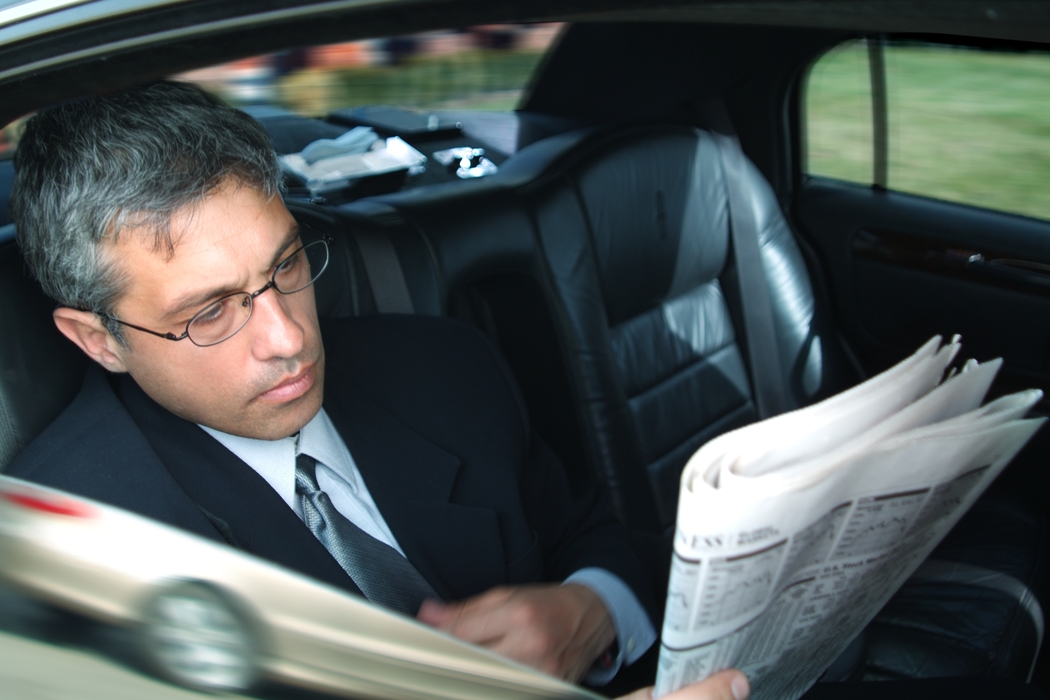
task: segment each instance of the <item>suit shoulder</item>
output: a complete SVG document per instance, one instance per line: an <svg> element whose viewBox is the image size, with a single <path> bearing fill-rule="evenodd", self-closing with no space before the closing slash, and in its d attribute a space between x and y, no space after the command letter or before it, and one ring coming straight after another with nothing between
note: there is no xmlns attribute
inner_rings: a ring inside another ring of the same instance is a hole
<svg viewBox="0 0 1050 700"><path fill-rule="evenodd" d="M109 386L103 371L90 367L85 376L82 387L73 400L11 463L5 473L12 476L34 480L53 479L70 470L73 462L69 456L84 453L83 447L97 441L100 426L109 424L115 412L122 412L122 408Z"/></svg>
<svg viewBox="0 0 1050 700"><path fill-rule="evenodd" d="M105 374L100 368L90 367L77 397L11 464L5 474L63 490L180 525L181 519L172 515L172 495L177 489L110 386Z"/></svg>

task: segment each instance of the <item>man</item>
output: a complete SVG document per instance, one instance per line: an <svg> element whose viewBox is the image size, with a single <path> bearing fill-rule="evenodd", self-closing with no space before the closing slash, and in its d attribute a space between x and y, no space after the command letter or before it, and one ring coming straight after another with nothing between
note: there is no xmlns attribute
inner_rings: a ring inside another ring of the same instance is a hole
<svg viewBox="0 0 1050 700"><path fill-rule="evenodd" d="M327 264L327 245L319 240L307 246L279 195L279 172L269 139L257 123L190 85L163 82L47 109L29 122L15 158L16 178L10 206L26 262L58 305L53 316L58 329L108 373L92 368L76 401L10 466L9 473L99 499L236 546L392 607L461 637L566 679L602 682L653 644L654 597L642 568L597 493L571 494L558 462L529 430L520 399L504 365L478 333L448 320L380 316L319 324L311 285Z"/></svg>

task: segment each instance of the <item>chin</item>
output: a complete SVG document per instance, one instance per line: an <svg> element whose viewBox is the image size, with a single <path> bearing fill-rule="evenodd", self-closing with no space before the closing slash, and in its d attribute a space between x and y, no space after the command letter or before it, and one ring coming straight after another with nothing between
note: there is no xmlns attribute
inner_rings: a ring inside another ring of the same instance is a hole
<svg viewBox="0 0 1050 700"><path fill-rule="evenodd" d="M232 423L228 421L191 418L189 420L208 426L225 433L259 440L278 440L295 434L318 414L322 404L322 393L318 391L311 391L297 399L282 405L251 405Z"/></svg>
<svg viewBox="0 0 1050 700"><path fill-rule="evenodd" d="M261 420L246 428L258 430L262 435L250 435L259 439L274 440L281 439L295 434L317 415L322 405L320 392L311 392L292 403L295 406L287 406L288 412L280 416L275 416L273 420Z"/></svg>

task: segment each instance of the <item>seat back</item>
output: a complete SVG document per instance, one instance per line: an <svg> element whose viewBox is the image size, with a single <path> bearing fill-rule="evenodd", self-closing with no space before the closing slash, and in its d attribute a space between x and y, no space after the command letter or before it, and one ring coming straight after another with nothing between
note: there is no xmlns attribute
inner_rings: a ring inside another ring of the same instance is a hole
<svg viewBox="0 0 1050 700"><path fill-rule="evenodd" d="M80 350L62 336L53 323L51 313L55 305L29 275L15 243L13 226L0 227L0 322L3 326L0 336L0 473L4 470L14 457L68 405L79 388L87 360Z"/></svg>
<svg viewBox="0 0 1050 700"><path fill-rule="evenodd" d="M587 138L552 162L547 174L520 192L532 215L573 388L588 460L608 486L622 520L644 529L665 529L674 522L680 473L686 461L705 441L758 418L742 334L742 313L729 239L730 221L722 163L714 140L707 132L679 126L644 126ZM849 373L819 311L804 260L769 184L749 162L750 197L759 230L763 269L772 296L779 368L787 380L791 408L804 405L849 383Z"/></svg>

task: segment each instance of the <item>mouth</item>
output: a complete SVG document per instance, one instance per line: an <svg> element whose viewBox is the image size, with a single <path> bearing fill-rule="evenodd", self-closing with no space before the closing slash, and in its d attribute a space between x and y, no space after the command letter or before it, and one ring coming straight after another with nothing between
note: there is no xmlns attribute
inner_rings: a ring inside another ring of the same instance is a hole
<svg viewBox="0 0 1050 700"><path fill-rule="evenodd" d="M315 379L315 364L306 367L298 374L284 379L274 387L258 395L259 400L271 403L282 403L294 400L306 394L313 386Z"/></svg>

